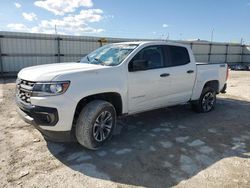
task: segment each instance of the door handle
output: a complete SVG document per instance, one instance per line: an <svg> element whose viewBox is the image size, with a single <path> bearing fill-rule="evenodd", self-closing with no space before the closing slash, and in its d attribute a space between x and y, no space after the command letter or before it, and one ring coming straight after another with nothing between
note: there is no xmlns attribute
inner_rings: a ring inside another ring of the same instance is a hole
<svg viewBox="0 0 250 188"><path fill-rule="evenodd" d="M194 70L188 70L187 73L189 74L194 73Z"/></svg>
<svg viewBox="0 0 250 188"><path fill-rule="evenodd" d="M161 77L167 77L171 75L168 73L164 73L159 76Z"/></svg>

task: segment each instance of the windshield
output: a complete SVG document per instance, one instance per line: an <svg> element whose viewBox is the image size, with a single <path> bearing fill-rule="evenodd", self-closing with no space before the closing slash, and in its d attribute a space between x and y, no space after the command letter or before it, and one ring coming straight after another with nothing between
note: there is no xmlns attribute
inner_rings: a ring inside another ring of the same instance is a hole
<svg viewBox="0 0 250 188"><path fill-rule="evenodd" d="M139 45L135 44L110 44L99 48L92 52L88 55L81 59L80 63L97 64L99 64L109 66L114 66L119 65L135 48Z"/></svg>

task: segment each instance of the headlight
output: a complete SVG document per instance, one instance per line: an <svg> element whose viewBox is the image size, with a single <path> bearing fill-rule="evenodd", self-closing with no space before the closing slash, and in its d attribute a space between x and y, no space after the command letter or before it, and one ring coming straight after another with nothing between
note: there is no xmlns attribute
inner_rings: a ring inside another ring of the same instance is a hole
<svg viewBox="0 0 250 188"><path fill-rule="evenodd" d="M33 90L31 95L34 96L52 96L59 95L65 93L68 88L70 84L70 82L68 81L62 81L64 82L59 82L41 83L37 83L34 85Z"/></svg>

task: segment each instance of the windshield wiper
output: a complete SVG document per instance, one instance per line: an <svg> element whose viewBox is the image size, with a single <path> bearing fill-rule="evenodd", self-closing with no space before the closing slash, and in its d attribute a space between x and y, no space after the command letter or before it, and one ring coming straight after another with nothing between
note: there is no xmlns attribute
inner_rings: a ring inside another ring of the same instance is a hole
<svg viewBox="0 0 250 188"><path fill-rule="evenodd" d="M102 65L106 65L103 61L98 58L94 58L94 60L95 60L101 64Z"/></svg>
<svg viewBox="0 0 250 188"><path fill-rule="evenodd" d="M88 56L88 54L86 57L88 61L89 63L90 61L90 60Z"/></svg>

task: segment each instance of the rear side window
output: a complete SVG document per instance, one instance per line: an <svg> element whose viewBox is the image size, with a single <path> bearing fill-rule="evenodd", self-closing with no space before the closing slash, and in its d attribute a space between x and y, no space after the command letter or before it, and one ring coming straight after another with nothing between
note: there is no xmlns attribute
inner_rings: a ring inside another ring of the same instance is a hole
<svg viewBox="0 0 250 188"><path fill-rule="evenodd" d="M169 49L169 53L171 60L171 66L178 66L188 64L190 61L190 59L188 51L185 47L174 46L170 46L168 47Z"/></svg>

